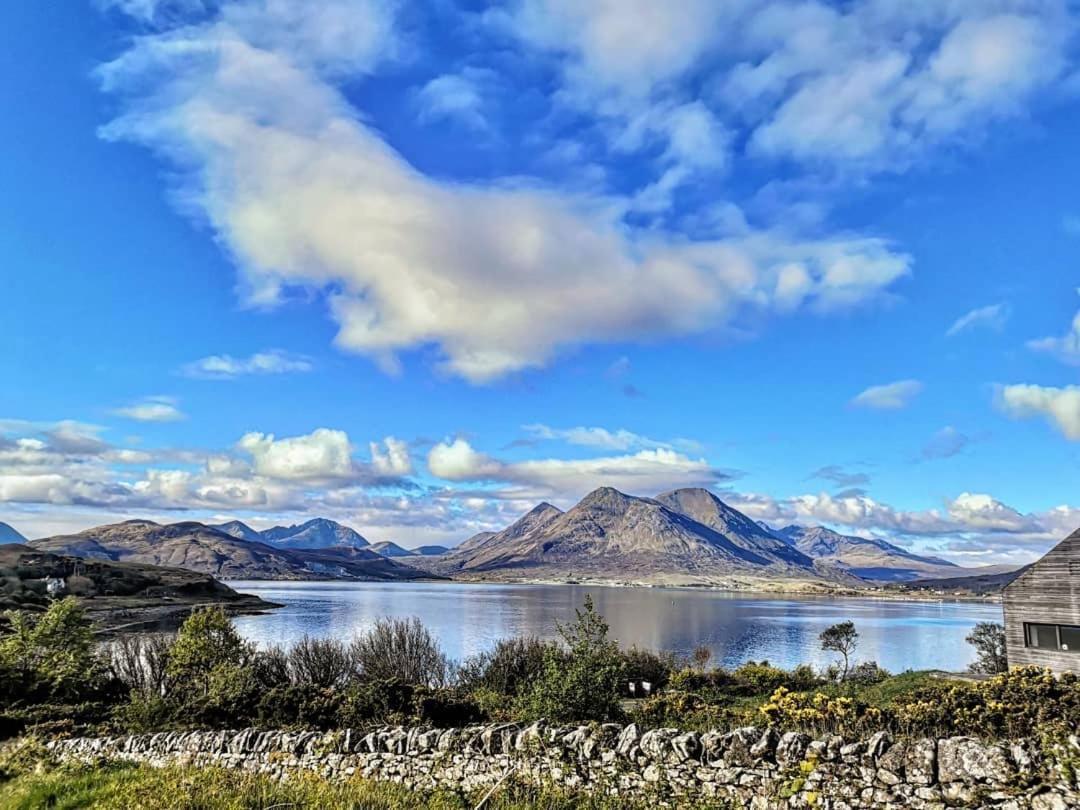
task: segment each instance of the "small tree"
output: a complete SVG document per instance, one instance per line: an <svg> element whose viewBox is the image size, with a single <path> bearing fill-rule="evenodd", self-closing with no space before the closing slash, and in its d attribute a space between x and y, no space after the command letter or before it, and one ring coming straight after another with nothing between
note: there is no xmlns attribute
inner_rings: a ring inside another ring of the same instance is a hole
<svg viewBox="0 0 1080 810"><path fill-rule="evenodd" d="M970 672L990 674L1006 672L1008 668L1005 633L1004 627L1001 623L989 622L981 622L976 624L972 631L966 638L966 642L975 647L977 658L969 667Z"/></svg>
<svg viewBox="0 0 1080 810"><path fill-rule="evenodd" d="M840 654L842 658L842 671L840 677L840 681L846 680L850 665L850 657L858 645L858 633L854 625L850 620L831 626L820 634L819 638L823 650Z"/></svg>
<svg viewBox="0 0 1080 810"><path fill-rule="evenodd" d="M189 690L205 694L209 691L211 676L214 669L221 666L242 667L250 661L254 653L253 645L243 639L235 629L222 607L211 607L193 612L182 625L171 648L166 672L172 684L185 691Z"/></svg>
<svg viewBox="0 0 1080 810"><path fill-rule="evenodd" d="M613 720L621 714L619 700L624 678L625 663L616 642L608 638L609 625L596 611L591 596L586 596L583 608L576 611L576 621L567 625L558 625L566 649L553 648L547 653L543 672L537 681L518 703L520 714L529 719L546 718L557 722L566 721Z"/></svg>

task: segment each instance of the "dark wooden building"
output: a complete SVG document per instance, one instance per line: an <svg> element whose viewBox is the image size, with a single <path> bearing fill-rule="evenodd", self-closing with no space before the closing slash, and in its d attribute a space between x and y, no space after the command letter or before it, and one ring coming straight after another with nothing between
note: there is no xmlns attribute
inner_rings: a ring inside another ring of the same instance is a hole
<svg viewBox="0 0 1080 810"><path fill-rule="evenodd" d="M1061 542L1004 589L1003 598L1007 655L1010 667L1031 665L1049 668L1056 672L1080 672L1080 529Z"/></svg>

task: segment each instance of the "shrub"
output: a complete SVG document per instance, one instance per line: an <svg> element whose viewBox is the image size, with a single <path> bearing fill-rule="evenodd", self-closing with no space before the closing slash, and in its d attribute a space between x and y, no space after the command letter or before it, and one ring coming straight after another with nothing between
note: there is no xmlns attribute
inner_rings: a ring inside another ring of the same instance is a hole
<svg viewBox="0 0 1080 810"><path fill-rule="evenodd" d="M173 687L182 691L208 693L214 669L221 666L241 667L250 662L254 655L254 647L240 636L221 607L210 607L193 612L182 625L168 655L167 675Z"/></svg>
<svg viewBox="0 0 1080 810"><path fill-rule="evenodd" d="M576 621L568 625L559 625L559 631L566 646L565 651L554 648L547 650L543 672L535 684L517 703L518 712L525 719L546 718L553 721L601 721L619 718L622 714L619 703L624 679L624 662L616 643L608 638L609 626L596 611L591 596L587 596L583 608L576 611Z"/></svg>
<svg viewBox="0 0 1080 810"><path fill-rule="evenodd" d="M879 709L858 703L848 696L833 697L820 693L793 693L785 687L779 687L759 710L761 716L769 725L789 729L797 729L816 734L825 733L847 735L859 735L869 730L876 730L882 720L882 713Z"/></svg>
<svg viewBox="0 0 1080 810"><path fill-rule="evenodd" d="M768 694L779 687L788 685L790 677L786 671L770 665L768 661L755 662L751 661L743 664L732 672L732 677L738 690L742 693L748 695Z"/></svg>
<svg viewBox="0 0 1080 810"><path fill-rule="evenodd" d="M146 695L162 695L165 690L169 655L173 641L173 636L157 634L151 635L128 635L122 636L111 643L108 648L112 670L116 676L129 690Z"/></svg>
<svg viewBox="0 0 1080 810"><path fill-rule="evenodd" d="M931 735L936 733L965 734L1000 739L1046 735L1063 737L1080 726L1080 676L1067 673L1056 677L1048 670L1029 667L1011 670L979 683L954 682L947 685L922 688L896 702L896 726L906 733Z"/></svg>
<svg viewBox="0 0 1080 810"><path fill-rule="evenodd" d="M405 620L382 618L377 620L370 630L354 639L349 650L355 673L363 679L388 681L398 679L411 684L430 686L442 686L447 683L450 672L450 666L437 641L417 617Z"/></svg>
<svg viewBox="0 0 1080 810"><path fill-rule="evenodd" d="M36 615L23 611L8 611L5 616L9 630L0 638L0 696L7 702L27 702L84 700L98 698L115 686L105 662L96 652L91 624L73 597L53 603L44 613Z"/></svg>
<svg viewBox="0 0 1080 810"><path fill-rule="evenodd" d="M677 670L678 666L675 655L669 652L657 653L635 647L621 652L624 664L624 676L627 681L647 681L652 684L654 693L667 686L673 674Z"/></svg>
<svg viewBox="0 0 1080 810"><path fill-rule="evenodd" d="M499 640L493 649L471 656L462 663L457 672L458 687L466 691L486 690L504 696L516 697L539 677L543 670L546 656L553 644L533 637Z"/></svg>
<svg viewBox="0 0 1080 810"><path fill-rule="evenodd" d="M254 714L261 726L282 728L294 726L324 730L337 728L340 724L346 694L340 690L321 688L311 684L298 684L289 683L269 689L262 695Z"/></svg>
<svg viewBox="0 0 1080 810"><path fill-rule="evenodd" d="M347 649L341 642L335 639L312 639L306 635L289 650L286 657L289 676L294 683L310 684L317 687L326 688L338 687L347 682L352 672L352 666Z"/></svg>
<svg viewBox="0 0 1080 810"><path fill-rule="evenodd" d="M880 683L884 681L890 677L890 673L881 667L874 661L860 662L849 671L847 678L847 682L855 686L868 686Z"/></svg>

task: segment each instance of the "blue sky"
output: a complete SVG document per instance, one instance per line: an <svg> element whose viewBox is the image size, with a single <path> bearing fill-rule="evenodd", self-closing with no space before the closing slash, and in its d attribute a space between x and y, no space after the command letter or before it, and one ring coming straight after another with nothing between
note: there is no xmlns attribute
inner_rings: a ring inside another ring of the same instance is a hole
<svg viewBox="0 0 1080 810"><path fill-rule="evenodd" d="M972 565L1030 558L1079 525L1080 328L1075 261L1080 248L1078 15L1059 2L689 2L675 10L640 2L521 0L503 5L330 0L313 8L297 0L101 0L67 5L23 4L6 9L8 40L0 51L0 372L0 518L33 537L143 514L159 519L238 517L258 526L326 514L376 540L454 543L481 529L500 527L541 499L566 506L604 482L643 496L681 485L710 486L732 504L769 523L814 523L885 537Z"/></svg>

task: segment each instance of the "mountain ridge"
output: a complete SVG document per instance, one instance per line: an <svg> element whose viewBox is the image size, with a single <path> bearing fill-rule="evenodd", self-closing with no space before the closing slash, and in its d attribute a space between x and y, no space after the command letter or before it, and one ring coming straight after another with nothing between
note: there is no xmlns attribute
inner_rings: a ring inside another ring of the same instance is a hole
<svg viewBox="0 0 1080 810"><path fill-rule="evenodd" d="M344 546L309 549L280 548L266 543L240 539L221 530L192 521L161 525L145 519L101 526L70 535L61 535L30 541L29 546L38 550L97 559L175 567L228 579L324 579L333 578L371 580L415 579L424 575L413 568L398 564L367 549Z"/></svg>

